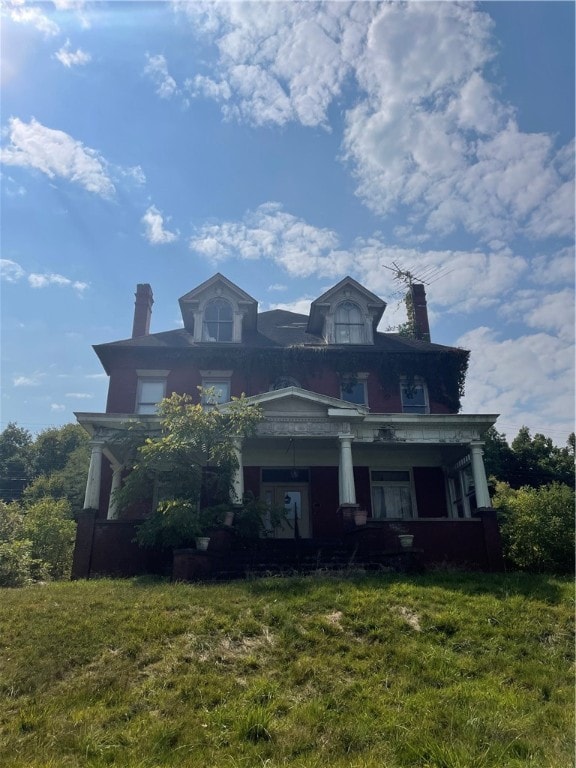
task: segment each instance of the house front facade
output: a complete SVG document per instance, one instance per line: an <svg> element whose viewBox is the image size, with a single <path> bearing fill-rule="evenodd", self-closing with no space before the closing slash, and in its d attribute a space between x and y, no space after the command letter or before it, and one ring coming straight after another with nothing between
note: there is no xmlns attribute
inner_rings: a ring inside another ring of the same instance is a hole
<svg viewBox="0 0 576 768"><path fill-rule="evenodd" d="M237 501L246 493L285 507L288 524L269 532L271 538L292 538L325 543L345 536L354 511L366 510L368 522L361 535L375 546L389 547L392 530L411 532L425 562L452 562L493 569L501 565L501 551L483 463L482 438L497 416L459 413L468 359L467 351L431 343L424 285L409 286L409 323L402 333L382 333L377 330L387 304L349 276L312 302L309 316L281 310L259 312L257 301L219 273L180 298L183 328L167 332L149 333L153 299L150 285L137 285L132 338L96 346L95 350L110 380L106 412L75 414L92 439L92 453L85 500L86 513L79 526L75 562L75 576L109 572L129 574L149 567L131 550L135 517L119 513L114 494L129 467L121 436L135 421L155 429L157 402L174 392L200 398L199 387L212 389L212 397L222 404L243 393L262 409L263 417L255 435L237 443L238 468L233 493ZM137 510L138 520L152 510L152 498L149 507Z"/></svg>

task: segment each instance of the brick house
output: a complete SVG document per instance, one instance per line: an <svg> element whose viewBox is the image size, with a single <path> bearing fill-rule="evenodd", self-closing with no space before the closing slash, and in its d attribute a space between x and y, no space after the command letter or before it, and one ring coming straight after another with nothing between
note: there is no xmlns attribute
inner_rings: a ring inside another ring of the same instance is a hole
<svg viewBox="0 0 576 768"><path fill-rule="evenodd" d="M501 568L502 554L483 463L482 437L497 416L459 413L468 357L467 351L431 343L424 285L409 286L410 333L384 333L377 330L387 304L349 276L312 302L309 316L277 309L259 313L256 299L218 273L179 299L184 328L150 334L153 295L149 284L137 285L132 338L94 347L110 381L105 413L76 413L77 419L92 437L92 453L85 500L86 513L80 514L73 575L79 578L95 573L131 574L161 568L162 555L139 550L133 542L136 520L117 515L113 491L121 485L125 464L116 436L136 420L154 425L157 402L174 391L199 397L197 386L213 387L221 403L244 392L265 413L256 435L237 447L240 468L235 481L237 495L247 491L265 500L283 504L298 524L273 533L272 539L292 538L295 527L301 545L313 551L342 541L377 560L379 551L394 553L393 532L400 526L415 537L414 546L423 562L454 562L487 569ZM368 512L368 524L356 527L348 521L358 507Z"/></svg>

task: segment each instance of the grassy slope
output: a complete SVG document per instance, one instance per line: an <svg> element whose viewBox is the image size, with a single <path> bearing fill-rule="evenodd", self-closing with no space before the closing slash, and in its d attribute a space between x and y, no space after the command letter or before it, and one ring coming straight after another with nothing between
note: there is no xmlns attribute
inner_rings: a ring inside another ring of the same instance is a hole
<svg viewBox="0 0 576 768"><path fill-rule="evenodd" d="M544 577L435 574L422 577L293 578L204 586L118 581L62 583L0 592L0 765L15 768L85 766L224 766L289 766L387 768L477 768L523 766L562 768L573 765L572 590L569 581Z"/></svg>

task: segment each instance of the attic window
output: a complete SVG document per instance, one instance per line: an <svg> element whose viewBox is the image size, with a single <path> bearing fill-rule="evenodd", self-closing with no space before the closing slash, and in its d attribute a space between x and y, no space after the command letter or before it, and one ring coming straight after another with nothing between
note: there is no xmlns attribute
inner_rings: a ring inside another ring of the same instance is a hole
<svg viewBox="0 0 576 768"><path fill-rule="evenodd" d="M202 340L212 342L230 342L233 338L233 311L229 302L221 298L216 298L208 303L204 312L202 334Z"/></svg>
<svg viewBox="0 0 576 768"><path fill-rule="evenodd" d="M360 308L355 303L348 301L344 301L337 307L335 315L335 342L339 344L361 344L365 343L364 322Z"/></svg>

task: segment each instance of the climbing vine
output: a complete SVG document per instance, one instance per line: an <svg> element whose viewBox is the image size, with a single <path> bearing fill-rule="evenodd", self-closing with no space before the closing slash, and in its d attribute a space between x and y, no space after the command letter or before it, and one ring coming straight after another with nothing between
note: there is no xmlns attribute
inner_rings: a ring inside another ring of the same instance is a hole
<svg viewBox="0 0 576 768"><path fill-rule="evenodd" d="M166 363L193 364L199 368L218 370L233 368L241 371L247 376L265 376L271 381L284 376L292 376L296 370L301 380L304 372L313 376L325 371L334 371L351 382L357 372L366 371L374 372L378 375L382 388L389 391L395 391L401 378L409 384L417 378L424 379L431 399L446 406L450 411L457 412L463 395L469 355L467 351L458 349L430 350L404 348L392 351L375 348L360 348L295 346L283 348L248 348L244 347L220 349L195 348L186 350L166 350Z"/></svg>

